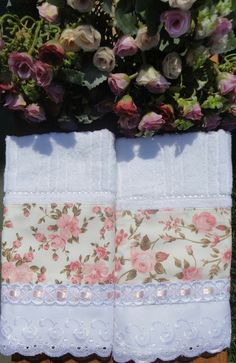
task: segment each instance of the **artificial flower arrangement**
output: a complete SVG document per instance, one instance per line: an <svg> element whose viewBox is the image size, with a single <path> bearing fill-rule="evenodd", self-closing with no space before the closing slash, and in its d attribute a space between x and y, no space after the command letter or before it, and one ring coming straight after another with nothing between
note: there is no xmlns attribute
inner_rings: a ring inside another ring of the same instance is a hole
<svg viewBox="0 0 236 363"><path fill-rule="evenodd" d="M75 128L80 124L99 123L106 114L114 120L123 134L135 136L146 136L162 132L173 132L199 129L212 130L219 128L232 129L236 126L236 55L232 53L236 46L234 28L236 5L233 0L72 0L25 1L12 1L0 19L0 106L16 112L19 119L23 118L32 123L46 123L53 119L60 125L73 124ZM28 14L21 14L22 10Z"/></svg>

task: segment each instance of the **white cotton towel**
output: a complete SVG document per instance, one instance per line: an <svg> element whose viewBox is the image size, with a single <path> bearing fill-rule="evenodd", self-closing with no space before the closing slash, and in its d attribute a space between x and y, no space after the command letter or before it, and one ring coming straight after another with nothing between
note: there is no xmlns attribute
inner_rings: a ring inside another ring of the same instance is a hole
<svg viewBox="0 0 236 363"><path fill-rule="evenodd" d="M123 138L117 141L118 179L117 209L142 208L196 207L231 207L232 177L231 154L231 135L221 130L217 132L203 133L202 132L179 135L167 135L144 139L127 139Z"/></svg>
<svg viewBox="0 0 236 363"><path fill-rule="evenodd" d="M81 201L94 203L114 201L116 189L116 160L114 146L114 136L107 129L102 131L79 133L54 133L21 137L7 137L6 142L5 198L4 203L18 203L35 202L40 203Z"/></svg>

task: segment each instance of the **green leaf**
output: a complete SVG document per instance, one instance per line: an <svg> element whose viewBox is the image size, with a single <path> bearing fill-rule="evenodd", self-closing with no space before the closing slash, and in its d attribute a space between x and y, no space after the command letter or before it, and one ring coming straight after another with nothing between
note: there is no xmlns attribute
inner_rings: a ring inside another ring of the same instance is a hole
<svg viewBox="0 0 236 363"><path fill-rule="evenodd" d="M175 262L175 266L179 268L182 268L182 264L181 260L177 259L179 258L174 258Z"/></svg>
<svg viewBox="0 0 236 363"><path fill-rule="evenodd" d="M184 267L185 269L190 267L190 265L188 261L184 259Z"/></svg>
<svg viewBox="0 0 236 363"><path fill-rule="evenodd" d="M58 77L59 79L72 84L78 85L82 85L84 80L84 73L81 72L73 69L61 68L59 72Z"/></svg>
<svg viewBox="0 0 236 363"><path fill-rule="evenodd" d="M165 273L165 270L163 266L160 262L157 262L155 265L155 270L158 274L162 274Z"/></svg>
<svg viewBox="0 0 236 363"><path fill-rule="evenodd" d="M177 128L177 129L181 131L185 131L192 127L193 126L193 122L189 121L191 120L183 119L178 119L176 120L175 120L174 124Z"/></svg>
<svg viewBox="0 0 236 363"><path fill-rule="evenodd" d="M31 266L30 268L33 272L37 272L39 269L39 267L35 266Z"/></svg>
<svg viewBox="0 0 236 363"><path fill-rule="evenodd" d="M205 100L201 106L204 109L219 109L223 108L224 104L225 104L226 100L225 98L217 94L215 95L211 95Z"/></svg>
<svg viewBox="0 0 236 363"><path fill-rule="evenodd" d="M159 26L160 26L159 18L158 14L160 13L160 8L159 10L160 5L159 1L153 0L148 2L150 3L149 4L146 10L146 23L148 28L148 32L150 36L153 36L157 34Z"/></svg>
<svg viewBox="0 0 236 363"><path fill-rule="evenodd" d="M140 248L144 251L148 250L149 248L150 250L151 244L149 237L146 235L145 235L142 240L140 246Z"/></svg>
<svg viewBox="0 0 236 363"><path fill-rule="evenodd" d="M104 11L109 14L113 13L112 12L112 5L113 1L111 0L103 0L102 6Z"/></svg>
<svg viewBox="0 0 236 363"><path fill-rule="evenodd" d="M56 6L60 8L66 7L65 6L66 3L65 0L47 0L48 3Z"/></svg>
<svg viewBox="0 0 236 363"><path fill-rule="evenodd" d="M118 9L124 13L126 13L133 12L135 9L135 1L133 0L120 0L117 5L117 9Z"/></svg>
<svg viewBox="0 0 236 363"><path fill-rule="evenodd" d="M131 270L130 270L127 275L126 280L127 281L132 280L136 277L137 273L135 269Z"/></svg>
<svg viewBox="0 0 236 363"><path fill-rule="evenodd" d="M98 86L102 83L106 81L108 76L106 75L108 74L97 69L94 65L90 64L90 65L86 67L83 71L84 76L82 84L90 90Z"/></svg>
<svg viewBox="0 0 236 363"><path fill-rule="evenodd" d="M87 114L80 114L82 115L75 116L79 123L88 124L90 124L99 118L98 116L95 116Z"/></svg>
<svg viewBox="0 0 236 363"><path fill-rule="evenodd" d="M133 1L131 5L130 0L121 0L118 4L115 13L115 17L116 25L124 34L128 34L131 35L136 34L138 29L137 26L137 18L134 12L134 10Z"/></svg>

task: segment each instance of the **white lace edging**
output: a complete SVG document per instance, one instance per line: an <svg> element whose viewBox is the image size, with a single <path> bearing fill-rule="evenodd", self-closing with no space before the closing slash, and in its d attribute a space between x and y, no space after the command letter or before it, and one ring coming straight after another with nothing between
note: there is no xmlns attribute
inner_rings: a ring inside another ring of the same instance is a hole
<svg viewBox="0 0 236 363"><path fill-rule="evenodd" d="M122 306L137 305L149 305L170 304L211 301L221 301L229 299L230 289L230 283L229 279L220 279L216 280L188 281L176 283L138 284L133 285L129 284L115 285L110 284L104 285L54 285L10 284L2 283L2 303L20 304L49 305L81 305L85 306L92 305L118 305Z"/></svg>

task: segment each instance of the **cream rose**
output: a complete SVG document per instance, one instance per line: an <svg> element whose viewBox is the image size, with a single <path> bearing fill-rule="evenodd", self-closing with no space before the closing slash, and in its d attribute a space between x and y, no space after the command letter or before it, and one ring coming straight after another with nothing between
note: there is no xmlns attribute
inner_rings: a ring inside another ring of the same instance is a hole
<svg viewBox="0 0 236 363"><path fill-rule="evenodd" d="M184 10L188 10L192 7L193 3L197 0L169 0L169 5L174 8L178 8Z"/></svg>
<svg viewBox="0 0 236 363"><path fill-rule="evenodd" d="M94 0L67 0L67 4L74 9L77 10L82 13L86 13L91 11L94 5Z"/></svg>
<svg viewBox="0 0 236 363"><path fill-rule="evenodd" d="M79 51L80 47L78 45L76 41L77 39L77 31L73 29L67 28L69 29L65 29L62 33L59 40L60 43L66 52L67 51L75 52Z"/></svg>
<svg viewBox="0 0 236 363"><path fill-rule="evenodd" d="M153 36L149 36L147 27L144 27L139 29L135 39L135 44L136 42L137 47L143 51L146 51L151 49L157 46L159 42L160 38L159 34L157 34Z"/></svg>
<svg viewBox="0 0 236 363"><path fill-rule="evenodd" d="M163 73L167 78L172 79L177 79L181 73L182 71L182 61L180 57L176 52L172 52L167 55L166 56L163 61L162 67L163 71Z"/></svg>
<svg viewBox="0 0 236 363"><path fill-rule="evenodd" d="M102 47L98 49L94 55L93 60L94 65L100 70L103 71L108 72L110 73L115 67L115 56L113 50L107 47Z"/></svg>
<svg viewBox="0 0 236 363"><path fill-rule="evenodd" d="M76 43L78 47L83 49L86 52L92 52L98 49L100 45L101 39L101 35L93 26L89 25L82 25L74 29L75 33L76 31Z"/></svg>

